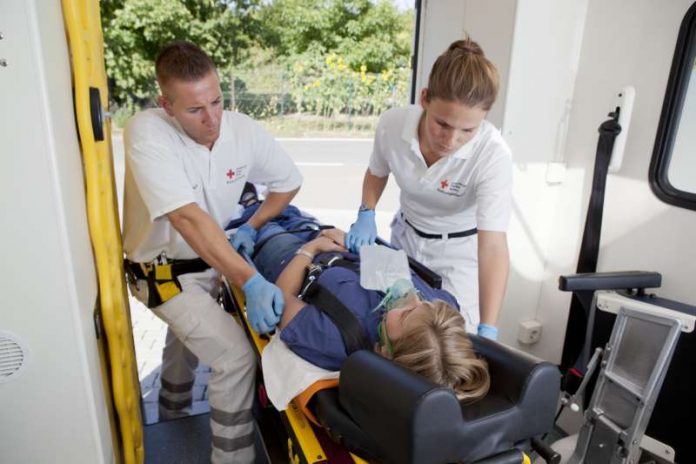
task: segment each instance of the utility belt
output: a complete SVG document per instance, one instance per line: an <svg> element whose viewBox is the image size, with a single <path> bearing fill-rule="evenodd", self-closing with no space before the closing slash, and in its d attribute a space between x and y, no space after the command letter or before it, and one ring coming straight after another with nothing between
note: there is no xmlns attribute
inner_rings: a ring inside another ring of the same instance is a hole
<svg viewBox="0 0 696 464"><path fill-rule="evenodd" d="M182 274L203 272L211 267L200 258L185 260L169 260L164 253L150 263L138 263L127 260L124 260L124 266L130 282L134 283L138 280L143 280L147 281L148 289L148 296L147 307L152 308L156 307L164 303L183 291L178 278Z"/></svg>
<svg viewBox="0 0 696 464"><path fill-rule="evenodd" d="M477 233L477 227L463 231L441 234L435 234L429 233L422 231L417 228L407 219L403 213L401 213L401 217L410 228L419 236L423 238L430 239L439 239L458 238L465 237L473 235Z"/></svg>

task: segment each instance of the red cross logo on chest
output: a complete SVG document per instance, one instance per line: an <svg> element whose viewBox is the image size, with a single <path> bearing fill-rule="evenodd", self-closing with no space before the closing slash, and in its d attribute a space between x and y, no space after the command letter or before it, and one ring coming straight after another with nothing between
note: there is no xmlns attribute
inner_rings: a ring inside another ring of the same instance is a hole
<svg viewBox="0 0 696 464"><path fill-rule="evenodd" d="M449 184L447 180L446 179L441 181L440 182L441 189L445 189L447 188Z"/></svg>
<svg viewBox="0 0 696 464"><path fill-rule="evenodd" d="M226 175L229 179L233 179L235 175L235 172L231 169L229 169L226 174Z"/></svg>

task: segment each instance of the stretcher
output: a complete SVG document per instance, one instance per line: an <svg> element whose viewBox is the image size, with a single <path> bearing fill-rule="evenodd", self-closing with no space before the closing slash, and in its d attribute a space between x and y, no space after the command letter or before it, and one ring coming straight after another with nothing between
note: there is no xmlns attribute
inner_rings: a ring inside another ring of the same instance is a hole
<svg viewBox="0 0 696 464"><path fill-rule="evenodd" d="M265 398L263 378L259 378L259 398L264 415L276 417L265 422L282 427L280 443L291 463L342 463L346 462L427 463L461 462L483 464L529 463L532 446L544 458L550 450L537 439L552 428L560 390L560 374L556 366L489 340L471 335L475 350L488 361L492 387L485 398L470 405L461 404L452 390L432 383L370 351L359 351L352 354L343 365L337 387L314 386L291 402L285 411L277 411ZM243 293L238 289L224 285L222 298L225 309L238 316L260 360L262 352L269 342L269 337L255 333L246 319ZM261 430L264 437L274 434Z"/></svg>

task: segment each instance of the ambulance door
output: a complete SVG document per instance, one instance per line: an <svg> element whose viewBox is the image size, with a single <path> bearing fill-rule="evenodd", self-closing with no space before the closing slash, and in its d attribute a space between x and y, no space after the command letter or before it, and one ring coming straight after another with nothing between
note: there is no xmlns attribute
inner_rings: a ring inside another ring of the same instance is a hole
<svg viewBox="0 0 696 464"><path fill-rule="evenodd" d="M0 297L0 453L2 462L68 462L73 463L142 462L142 428L140 420L138 387L121 264L121 249L109 143L109 128L103 117L106 95L98 5L96 1L59 3L36 0L7 0L0 3L0 151L0 183L3 217L2 275Z"/></svg>

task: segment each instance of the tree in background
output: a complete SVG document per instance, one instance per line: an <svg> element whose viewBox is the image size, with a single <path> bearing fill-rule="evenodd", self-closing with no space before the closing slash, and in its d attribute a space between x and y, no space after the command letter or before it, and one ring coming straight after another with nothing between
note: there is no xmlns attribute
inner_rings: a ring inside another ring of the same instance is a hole
<svg viewBox="0 0 696 464"><path fill-rule="evenodd" d="M106 68L110 83L110 97L119 105L142 104L148 102L157 93L154 71L154 60L161 46L173 40L186 40L196 43L210 55L222 72L246 57L250 46L254 43L260 30L254 14L261 0L109 0L100 2L104 35Z"/></svg>
<svg viewBox="0 0 696 464"><path fill-rule="evenodd" d="M308 114L323 118L373 116L392 106L405 103L408 89L413 17L413 11L400 12L391 0L102 0L100 4L105 44L105 56L111 99L119 108L114 119L120 126L136 107L150 106L157 92L154 73L154 59L162 45L173 40L187 40L196 43L209 53L219 69L226 99L232 107L255 118L268 118L289 113Z"/></svg>
<svg viewBox="0 0 696 464"><path fill-rule="evenodd" d="M365 65L367 72L376 73L392 67L407 67L411 48L411 13L400 13L391 1L385 0L374 1L370 0L275 0L259 10L258 18L263 27L261 37L265 46L274 48L280 57L324 56L332 52L344 58L348 66L355 71L359 71Z"/></svg>
<svg viewBox="0 0 696 464"><path fill-rule="evenodd" d="M324 117L335 117L339 115L375 115L392 106L406 103L408 89L413 17L412 11L399 12L392 0L274 0L259 9L257 16L263 27L260 37L264 46L274 50L275 63L284 63L286 68L286 81L290 86L284 88L291 93L295 109Z"/></svg>

